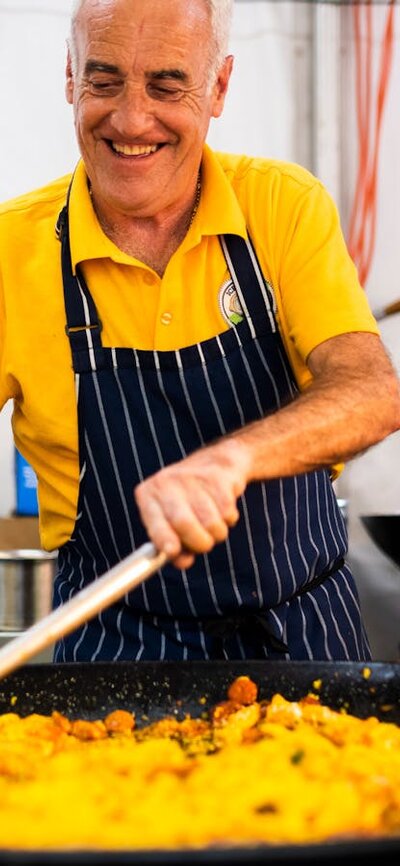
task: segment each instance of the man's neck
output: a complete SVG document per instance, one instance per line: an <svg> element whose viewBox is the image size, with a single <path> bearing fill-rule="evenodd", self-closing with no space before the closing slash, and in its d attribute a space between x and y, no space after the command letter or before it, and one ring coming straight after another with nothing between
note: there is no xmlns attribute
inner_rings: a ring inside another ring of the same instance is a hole
<svg viewBox="0 0 400 866"><path fill-rule="evenodd" d="M142 218L121 214L110 217L102 208L93 195L92 200L93 206L102 229L109 239L122 251L146 264L162 276L170 259L183 240L192 223L197 210L200 198L201 186L199 176L194 196L188 206L181 212L177 214L171 213Z"/></svg>

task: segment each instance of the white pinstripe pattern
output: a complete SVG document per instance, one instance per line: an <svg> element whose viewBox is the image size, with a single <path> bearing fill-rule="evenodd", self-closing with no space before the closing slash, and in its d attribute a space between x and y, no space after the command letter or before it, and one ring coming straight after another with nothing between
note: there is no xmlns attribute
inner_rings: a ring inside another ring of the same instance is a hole
<svg viewBox="0 0 400 866"><path fill-rule="evenodd" d="M153 443L156 449L158 459L160 468L165 466L165 465L157 434L149 404L145 387L144 386L142 372L140 366L137 351L133 350L137 362L138 380L141 393L146 412L146 418L151 432Z"/></svg>
<svg viewBox="0 0 400 866"><path fill-rule="evenodd" d="M242 506L242 510L245 523L251 561L256 587L258 603L261 608L263 604L263 594L259 569L254 547L254 544L247 504L244 497L241 495L240 500Z"/></svg>
<svg viewBox="0 0 400 866"><path fill-rule="evenodd" d="M79 533L80 542L89 555L89 561L93 562L93 575L92 579L96 579L96 573L95 556L89 547L83 534ZM88 630L88 624L86 623L83 627L80 635L74 647L73 656L74 661L78 661L78 652L80 647L84 642L86 634ZM88 576L84 569L83 559L81 556L80 565L80 578L78 591L82 590L88 581ZM92 519L91 514L90 517Z"/></svg>
<svg viewBox="0 0 400 866"><path fill-rule="evenodd" d="M86 514L91 528L96 541L97 546L100 553L104 558L106 564L106 568L108 571L111 567L111 563L105 552L104 547L98 534L96 526L96 522L93 517L91 509L89 503L84 496L84 502ZM98 575L100 573L100 569L97 562L97 558L93 553L93 559L95 571ZM85 539L81 534L82 541L85 545L87 547Z"/></svg>
<svg viewBox="0 0 400 866"><path fill-rule="evenodd" d="M321 569L321 562L332 564L335 558L334 551L341 552L337 536L344 545L343 524L338 521L338 512L333 503L327 473L321 473L319 482L315 476L310 476L316 492L312 503L309 477L303 479L279 480L273 486L271 503L278 494L281 510L280 560L276 557L268 499L268 482L260 484L261 504L266 530L266 552L271 568L270 581L274 581L281 606L270 610L271 620L275 623L279 635L287 639L287 620L290 603L282 601L288 591L288 577L295 592L298 584L293 565L298 561L304 565L305 579L314 577L311 571ZM183 658L189 658L191 640L196 648L194 629L198 630L198 638L204 658L208 658L207 637L203 632L198 618L201 614L193 600L198 596L190 591L190 577L182 571L181 578L189 610L194 620L191 627L193 637L185 641L185 628L179 619L173 619L173 603L169 600L168 586L160 572L159 583L165 609L171 620L163 625L162 618L155 616L150 621L157 627L160 640L158 655L161 660L166 657L168 640L175 641L176 646L181 647ZM308 657L313 658L308 632L304 598L311 605L320 624L327 658L332 658L325 618L331 619L336 637L344 652L349 654L336 615L341 606L361 655L361 649L341 589L337 588L336 597L330 596L326 587L321 585L316 592L295 598L302 625L303 646ZM104 511L104 519L109 534L110 546L107 559L87 501L85 503L85 515L98 551L90 550L82 534L77 532L82 552L86 549L89 561L96 563L102 554L105 562L109 563L112 547L117 559L121 558L116 534L113 529L113 516L110 512L96 466L96 456L92 451L89 439L85 434L86 463L82 465L81 482L88 468ZM223 250L247 320L253 343L270 389L266 393L273 392L276 408L282 404L282 395L286 388L293 396L297 391L278 343L276 348L282 363L283 382L275 381L261 347L262 337L257 337L257 322L251 320L249 309L224 240L221 239ZM109 464L113 472L132 548L135 544L134 532L116 456L97 374L91 328L87 327L85 331L97 405L97 412L108 451ZM226 405L219 402L219 392L215 388L205 356L209 349L205 344L196 344L200 365L195 365L198 373L201 369L204 385L204 407L210 405L210 429L219 429L221 435L225 435L229 428L220 407ZM233 327L230 331L241 350L240 364L245 373L240 382L240 389L253 398L259 418L264 415L265 396L260 382L256 377L260 372L260 364L256 360L253 371L247 352L241 338L242 329ZM261 548L250 519L247 500L245 495L240 498L240 506L256 594L259 609L265 607L263 583L266 579L264 571L262 579L259 565ZM114 376L131 451L136 477L142 481L144 473L133 424L120 374L118 350L112 349L111 356ZM165 465L162 449L163 443L152 413L151 403L145 382L145 371L141 364L141 353L133 348L132 353L136 369L136 377L152 444L160 467ZM158 387L158 394L162 397L169 416L176 450L181 457L185 457L185 448L163 369L162 353L152 352ZM185 377L184 349L175 353L180 384L186 403L187 411L195 428L200 446L206 443L202 428L204 421L190 395L189 389L193 383ZM240 394L225 351L223 337L216 336L212 349L218 348L226 381L225 387L230 389L230 405L235 406L241 426L247 422L245 411L246 403L241 404ZM277 330L274 312L274 297L270 298L254 250L248 241L247 246L272 332ZM228 537L225 547L232 589L239 609L244 602L238 585L232 546ZM223 616L209 558L207 554L202 559L206 578L215 613ZM129 618L129 597L127 593L126 606L118 611L116 622L116 632L119 636L118 648L113 650L115 658L121 657L124 649L123 619L124 611ZM97 644L92 656L93 661L100 657L107 638L103 615L99 615ZM137 637L140 648L135 652L137 660L146 655L145 639L146 619L139 615ZM299 510L300 484L304 484L306 494L311 497L306 501L306 514L302 516L308 537L301 533ZM88 300L80 283L79 289L86 325L90 325ZM246 658L246 651L240 634L236 633L231 645L236 642L238 657ZM287 512L284 487L294 499L295 517L291 514L292 500ZM78 656L80 647L85 640L82 632L74 647L74 657ZM78 570L82 586L84 581L83 560L79 551L80 563ZM64 597L66 578L58 586L60 598ZM81 380L78 373L76 379L77 400L80 396ZM284 552L287 564L283 578L280 573ZM349 584L347 589L351 594L356 610L357 602ZM317 517L317 528L313 526L311 514ZM268 649L265 645L260 651L268 658ZM150 613L148 598L144 595L146 610ZM190 364L194 364L193 356L189 352ZM342 575L343 587L346 587L346 577ZM315 554L310 563L310 555L314 550ZM316 541L317 536L322 539L322 544ZM229 657L225 648L222 655ZM77 590L75 584L70 593ZM149 623L149 631L154 627Z"/></svg>
<svg viewBox="0 0 400 866"><path fill-rule="evenodd" d="M348 608L343 598L340 589L340 585L337 581L336 591L341 601L343 612L346 617L348 621L354 636L355 643L358 651L362 658L362 649L359 643L356 631L355 632L354 624L349 615ZM352 599L355 609L358 610L358 603L354 595L351 585L341 570L341 575L343 580L346 584L346 588L349 594Z"/></svg>
<svg viewBox="0 0 400 866"><path fill-rule="evenodd" d="M335 631L337 635L338 639L344 650L345 658L349 660L350 657L347 649L346 644L341 634L339 629L337 620L333 612L331 599L327 590L326 585L321 585L320 590L325 595L327 607L329 608L332 623Z"/></svg>
<svg viewBox="0 0 400 866"><path fill-rule="evenodd" d="M140 660L144 652L145 647L144 647L143 624L143 617L139 615L138 626L138 638L140 642L141 645L135 657L135 660L138 661Z"/></svg>
<svg viewBox="0 0 400 866"><path fill-rule="evenodd" d="M333 542L335 546L337 556L340 552L340 549L335 537L333 530L331 521L329 503L328 498L328 492L327 485L331 483L326 473L323 477L324 488L325 506L325 510L330 533Z"/></svg>
<svg viewBox="0 0 400 866"><path fill-rule="evenodd" d="M107 443L109 456L111 461L123 511L126 519L126 528L129 536L131 547L134 548L134 538L129 515L129 512L123 489L123 485L118 468L113 442L111 437L98 381L97 373L93 375L93 382L96 394L99 413L102 422L104 433Z"/></svg>
<svg viewBox="0 0 400 866"><path fill-rule="evenodd" d="M225 353L221 344L221 341L218 335L217 340L221 353L222 360L224 365L225 372L231 388L237 410L240 417L240 421L241 425L245 425L245 420L234 379L228 364Z"/></svg>
<svg viewBox="0 0 400 866"><path fill-rule="evenodd" d="M87 435L85 433L85 444L91 467L96 483L100 500L101 500L105 515L110 536L117 559L121 559L122 556L118 548L114 530L112 518L110 514L105 495L98 472L96 463L93 456Z"/></svg>
<svg viewBox="0 0 400 866"><path fill-rule="evenodd" d="M321 518L320 497L320 485L316 485L316 496L315 500L317 508L317 516L320 533L323 541L323 548L326 557L327 562L329 558L327 545L324 534L322 524Z"/></svg>
<svg viewBox="0 0 400 866"><path fill-rule="evenodd" d="M292 564L287 540L288 536L287 527L287 515L285 505L282 479L279 479L279 485L280 501L283 518L284 526L284 532L283 536L284 538L283 545L285 552L287 561L288 569L292 582L293 592L295 592L297 584Z"/></svg>
<svg viewBox="0 0 400 866"><path fill-rule="evenodd" d="M346 539L344 531L344 522L341 516L340 510L338 507L333 513L333 517L337 533L342 543L342 545L347 547Z"/></svg>
<svg viewBox="0 0 400 866"><path fill-rule="evenodd" d="M189 411L190 416L195 426L197 435L202 446L205 444L201 429L199 424L197 418L189 392L187 386L183 370L181 357L180 352L176 352L175 355L177 359L178 365L180 384L186 400L187 407Z"/></svg>
<svg viewBox="0 0 400 866"><path fill-rule="evenodd" d="M85 639L87 631L88 631L88 623L86 623L83 627L80 636L74 645L73 650L73 661L78 661L78 652Z"/></svg>
<svg viewBox="0 0 400 866"><path fill-rule="evenodd" d="M63 603L63 594L64 586L68 586L73 576L73 569L71 564L70 559L69 553L67 553L66 560L69 567L69 572L67 569L65 576L56 588L59 601L58 603L61 604ZM64 641L60 641L56 646L54 656L55 661L60 661L62 655L62 659L65 663L66 659L65 650L65 645Z"/></svg>
<svg viewBox="0 0 400 866"><path fill-rule="evenodd" d="M128 435L136 472L141 482L144 478L136 445L134 433L126 399L121 383L118 368L115 371L115 379L118 389L125 422L127 427Z"/></svg>
<svg viewBox="0 0 400 866"><path fill-rule="evenodd" d="M247 658L246 657L246 654L243 645L243 643L239 634L237 634L236 637L237 642L239 650L239 657L243 659Z"/></svg>
<svg viewBox="0 0 400 866"><path fill-rule="evenodd" d="M283 367L284 378L287 388L287 392L290 397L294 398L298 393L298 389L289 373L287 366L284 361L284 357L282 353L280 345L278 347L278 354L280 361L282 369Z"/></svg>
<svg viewBox="0 0 400 866"><path fill-rule="evenodd" d="M91 657L91 661L96 661L100 655L106 636L106 627L104 623L103 617L103 613L101 611L98 615L98 621L101 627L101 633L99 638L97 647Z"/></svg>
<svg viewBox="0 0 400 866"><path fill-rule="evenodd" d="M310 578L315 577L316 573L316 568L318 560L319 554L319 550L317 545L313 537L311 529L310 518L310 501L309 482L309 478L306 474L304 477L304 481L306 489L305 505L306 509L307 520L308 538L316 554L314 561L311 565L310 570Z"/></svg>
<svg viewBox="0 0 400 866"><path fill-rule="evenodd" d="M153 353L157 359L156 370L157 368L157 379L160 392L168 408L171 421L177 443L179 448L180 454L182 458L186 456L186 453L183 445L174 411L170 400L166 394L158 360L158 352Z"/></svg>
<svg viewBox="0 0 400 866"><path fill-rule="evenodd" d="M77 282L81 296L82 304L84 312L85 322L86 328L85 333L88 346L88 351L92 370L95 371L96 369L95 353L94 352L92 335L90 327L91 322L87 299L85 294L82 288L78 275L76 275Z"/></svg>
<svg viewBox="0 0 400 866"><path fill-rule="evenodd" d="M238 584L234 564L231 543L228 535L228 537L225 542L225 547L227 555L229 568L229 573L236 600L239 607L242 606L243 602L242 596Z"/></svg>
<svg viewBox="0 0 400 866"><path fill-rule="evenodd" d="M243 362L254 397L255 398L260 418L264 417L264 411L262 407L262 402L260 398L256 384L248 361L245 355L243 353Z"/></svg>
<svg viewBox="0 0 400 866"><path fill-rule="evenodd" d="M116 624L117 630L120 636L120 643L117 651L114 656L114 660L117 661L120 657L123 650L124 644L124 638L122 630L122 621L123 615L126 609L122 607L119 612L117 616Z"/></svg>
<svg viewBox="0 0 400 866"><path fill-rule="evenodd" d="M171 617L173 615L173 611L169 600L165 581L163 575L158 571L159 580L164 601L167 612Z"/></svg>
<svg viewBox="0 0 400 866"><path fill-rule="evenodd" d="M207 580L212 600L216 613L222 615L222 611L219 604L211 571L210 566L208 554L204 554L204 563L206 572Z"/></svg>
<svg viewBox="0 0 400 866"><path fill-rule="evenodd" d="M284 630L283 628L283 624L276 611L272 608L271 607L270 612L271 617L275 620L277 627L278 636L282 639L283 639L283 634ZM283 606L284 612L288 605L288 604L286 601ZM288 657L288 653L285 653L283 656Z"/></svg>
<svg viewBox="0 0 400 866"><path fill-rule="evenodd" d="M277 388L274 380L271 374L271 372L265 360L265 358L262 352L259 344L259 340L255 340L254 343L266 374L273 388L274 393L276 401L277 407L280 407L282 403L279 392Z"/></svg>
<svg viewBox="0 0 400 866"><path fill-rule="evenodd" d="M300 556L304 566L304 577L306 580L309 573L309 565L303 551L303 547L301 542L299 526L299 514L300 516L299 502L298 479L294 476L294 485L295 507L295 513L296 535L297 545ZM300 573L297 577L296 582L301 578Z"/></svg>
<svg viewBox="0 0 400 866"><path fill-rule="evenodd" d="M203 367L203 375L207 388L208 393L216 416L221 433L227 432L226 431L223 420L219 408L218 403L214 395L213 389L210 380L208 370L206 366L204 356L200 344L197 346Z"/></svg>
<svg viewBox="0 0 400 866"><path fill-rule="evenodd" d="M314 608L322 630L324 637L324 641L325 657L328 661L333 659L328 643L328 634L327 629L324 618L322 614L319 606L315 598L312 593L308 593L307 597Z"/></svg>
<svg viewBox="0 0 400 866"><path fill-rule="evenodd" d="M71 582L69 588L68 596L68 600L71 600L76 591L77 591L74 583L71 579ZM79 556L80 570L80 576L81 574L80 581L78 587L78 591L83 587L82 567L83 559L81 555ZM60 644L63 648L63 653L64 661L66 661L65 648L65 642L63 639ZM74 577L74 572L72 570L71 577Z"/></svg>
<svg viewBox="0 0 400 866"><path fill-rule="evenodd" d="M261 487L262 491L262 496L264 507L264 513L266 521L267 532L267 536L269 544L271 561L274 572L275 582L277 589L277 595L278 601L282 601L282 595L283 589L275 554L275 544L272 532L271 520L267 503L267 488L264 482Z"/></svg>
<svg viewBox="0 0 400 866"><path fill-rule="evenodd" d="M304 614L303 607L301 603L301 597L297 597L294 601L297 603L302 622L302 637L303 645L305 646L307 654L309 659L313 659L313 654L307 636L307 622Z"/></svg>
<svg viewBox="0 0 400 866"><path fill-rule="evenodd" d="M174 619L173 624L175 631L177 643L178 641L181 645L182 643L183 652L184 654L184 650L182 637L180 629L178 620Z"/></svg>
<svg viewBox="0 0 400 866"><path fill-rule="evenodd" d="M154 624L159 630L160 635L161 639L160 655L159 656L160 661L163 661L165 658L165 650L166 642L165 633L161 630L159 626L159 622L157 617L154 617Z"/></svg>
<svg viewBox="0 0 400 866"><path fill-rule="evenodd" d="M115 373L115 379L119 394L125 422L127 430L135 468L139 481L143 481L144 478L138 453L132 424L125 395L121 382L117 362L116 352L113 349L113 366ZM146 583L142 583L138 589L142 596L144 606L147 612L150 610L147 591L146 587ZM125 602L128 603L128 595ZM160 571L158 574L161 577Z"/></svg>

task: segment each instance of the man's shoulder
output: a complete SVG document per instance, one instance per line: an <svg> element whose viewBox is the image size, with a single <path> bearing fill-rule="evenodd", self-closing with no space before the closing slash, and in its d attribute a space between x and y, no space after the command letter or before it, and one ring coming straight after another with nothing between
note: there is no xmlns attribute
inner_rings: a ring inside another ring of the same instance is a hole
<svg viewBox="0 0 400 866"><path fill-rule="evenodd" d="M233 183L247 180L250 182L256 175L259 181L264 178L266 183L273 183L279 180L284 183L291 183L303 188L312 188L316 185L320 185L320 181L306 167L294 162L264 157L215 151L214 154L223 170Z"/></svg>
<svg viewBox="0 0 400 866"><path fill-rule="evenodd" d="M65 199L69 183L71 179L71 173L55 179L43 186L36 188L0 203L0 218L6 220L20 217L23 218L35 219L35 215L39 218L47 213L51 214L60 207Z"/></svg>

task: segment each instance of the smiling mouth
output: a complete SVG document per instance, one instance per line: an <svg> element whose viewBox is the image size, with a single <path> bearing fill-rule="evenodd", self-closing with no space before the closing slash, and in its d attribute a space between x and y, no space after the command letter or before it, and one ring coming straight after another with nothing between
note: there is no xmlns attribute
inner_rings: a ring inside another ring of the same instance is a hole
<svg viewBox="0 0 400 866"><path fill-rule="evenodd" d="M108 143L113 152L123 157L142 157L149 156L159 150L163 146L162 144L146 145L129 145L116 142L110 140Z"/></svg>

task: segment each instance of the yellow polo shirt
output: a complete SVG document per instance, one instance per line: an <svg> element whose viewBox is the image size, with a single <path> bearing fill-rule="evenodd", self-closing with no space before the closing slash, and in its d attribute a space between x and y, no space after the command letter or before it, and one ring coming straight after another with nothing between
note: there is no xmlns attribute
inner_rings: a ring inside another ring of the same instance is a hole
<svg viewBox="0 0 400 866"><path fill-rule="evenodd" d="M201 201L192 226L169 263L162 279L150 268L119 250L102 232L92 207L82 161L74 173L70 204L72 265L80 262L103 324L103 345L169 351L210 338L232 326L222 312L221 297L229 275L216 235L226 233L246 234L246 225L254 242L264 275L274 289L281 332L300 388L310 381L305 359L316 344L345 331L379 332L344 242L335 205L319 181L300 166L271 160L215 153L204 146ZM65 201L70 175L0 206L0 407L9 399L14 399L13 426L16 445L37 473L41 539L45 549L54 549L69 540L75 521L79 477L76 401L69 343L65 331L65 314L60 261L61 251L54 224Z"/></svg>

